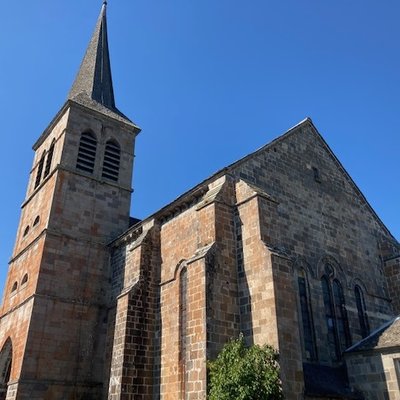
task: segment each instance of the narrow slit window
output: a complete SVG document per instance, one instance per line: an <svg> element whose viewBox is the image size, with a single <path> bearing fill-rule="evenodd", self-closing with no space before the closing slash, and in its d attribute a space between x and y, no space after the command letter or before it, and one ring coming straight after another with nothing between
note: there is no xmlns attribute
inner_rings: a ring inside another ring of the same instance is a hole
<svg viewBox="0 0 400 400"><path fill-rule="evenodd" d="M36 189L40 184L42 177L43 170L44 166L45 156L45 152L44 152L40 160L37 168L37 172L35 184L34 188Z"/></svg>
<svg viewBox="0 0 400 400"><path fill-rule="evenodd" d="M314 167L312 167L314 178L315 182L320 183L321 183L321 178L320 173L318 168Z"/></svg>
<svg viewBox="0 0 400 400"><path fill-rule="evenodd" d="M115 181L119 181L118 180L120 165L120 157L121 153L120 146L114 141L108 141L105 147L104 160L103 164L102 177L108 179Z"/></svg>
<svg viewBox="0 0 400 400"><path fill-rule="evenodd" d="M49 149L47 156L46 164L45 168L44 177L46 177L49 175L51 168L53 156L54 150L55 142L54 139Z"/></svg>
<svg viewBox="0 0 400 400"><path fill-rule="evenodd" d="M31 227L27 226L24 231L23 236L23 237L27 236L28 232L29 233L30 228Z"/></svg>
<svg viewBox="0 0 400 400"><path fill-rule="evenodd" d="M88 132L84 132L81 136L79 148L76 168L86 172L92 174L94 170L97 146L97 141L93 134Z"/></svg>
<svg viewBox="0 0 400 400"><path fill-rule="evenodd" d="M182 398L186 398L187 370L187 346L188 336L187 338L188 330L187 332L188 324L187 316L188 286L188 282L187 269L185 266L180 273L179 294L180 298L179 311L179 359L180 369L179 367L180 378L181 394Z"/></svg>
<svg viewBox="0 0 400 400"><path fill-rule="evenodd" d="M37 216L34 221L33 226L36 226L40 221L40 217L38 216Z"/></svg>
<svg viewBox="0 0 400 400"><path fill-rule="evenodd" d="M11 292L15 292L16 291L18 286L17 282L13 282L15 283L13 284Z"/></svg>
<svg viewBox="0 0 400 400"><path fill-rule="evenodd" d="M312 318L311 307L309 300L308 287L308 283L305 271L301 269L298 274L298 283L300 303L301 319L303 331L303 339L306 356L307 360L315 360L316 358L314 331Z"/></svg>

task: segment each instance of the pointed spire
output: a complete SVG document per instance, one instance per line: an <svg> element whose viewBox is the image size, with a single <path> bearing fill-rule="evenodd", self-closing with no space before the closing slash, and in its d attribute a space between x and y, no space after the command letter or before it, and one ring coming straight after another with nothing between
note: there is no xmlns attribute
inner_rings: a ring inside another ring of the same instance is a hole
<svg viewBox="0 0 400 400"><path fill-rule="evenodd" d="M86 95L91 99L99 103L109 109L116 111L113 87L108 44L106 10L108 1L104 1L102 6L100 15L97 22L96 27L79 70L67 99L73 100L78 97Z"/></svg>

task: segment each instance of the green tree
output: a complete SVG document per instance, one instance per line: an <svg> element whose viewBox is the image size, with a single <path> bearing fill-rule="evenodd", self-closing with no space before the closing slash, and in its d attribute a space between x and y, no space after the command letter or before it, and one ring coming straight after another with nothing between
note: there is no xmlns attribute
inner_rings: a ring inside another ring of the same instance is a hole
<svg viewBox="0 0 400 400"><path fill-rule="evenodd" d="M283 398L279 375L278 354L271 346L265 345L261 347L257 345L246 347L242 334L238 339L234 339L227 343L222 350L215 361L210 361L208 365L210 378L208 400L278 400Z"/></svg>

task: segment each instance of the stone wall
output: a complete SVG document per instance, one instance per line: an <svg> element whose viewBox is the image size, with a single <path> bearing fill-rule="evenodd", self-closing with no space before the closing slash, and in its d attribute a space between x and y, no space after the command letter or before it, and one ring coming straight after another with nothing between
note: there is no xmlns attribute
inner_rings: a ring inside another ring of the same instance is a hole
<svg viewBox="0 0 400 400"><path fill-rule="evenodd" d="M150 224L133 232L129 239L112 246L112 261L113 275L112 282L113 292L116 296L116 304L111 309L109 319L110 350L111 358L106 364L106 368L109 368L109 380L108 399L129 399L133 396L137 399L152 399L156 385L159 381L159 376L157 356L158 317L159 287L159 249L158 245L159 235L158 228ZM111 299L112 305L115 300Z"/></svg>
<svg viewBox="0 0 400 400"><path fill-rule="evenodd" d="M387 279L389 291L389 295L392 301L393 308L395 315L400 315L400 256L396 256L396 257L385 260L385 275Z"/></svg>
<svg viewBox="0 0 400 400"><path fill-rule="evenodd" d="M354 183L337 160L310 122L306 121L282 137L233 165L230 172L238 179L245 182L263 197L266 205L260 212L262 227L261 237L268 248L290 259L294 266L299 258L306 267L306 273L309 286L309 296L312 300L311 309L313 317L319 361L327 364L331 363L331 357L327 350L327 332L320 279L324 272L325 263L333 264L335 277L339 280L343 288L350 328L351 339L353 343L362 338L354 292L355 285L362 287L371 329L375 329L393 315L393 311L383 270L380 244L382 240L393 241L393 239L372 210Z"/></svg>
<svg viewBox="0 0 400 400"><path fill-rule="evenodd" d="M376 352L355 353L347 355L346 358L350 382L354 388L362 392L366 400L400 400L400 381L399 370L396 370L395 360L400 360L400 353L398 349L388 352L386 351L382 352L374 351Z"/></svg>

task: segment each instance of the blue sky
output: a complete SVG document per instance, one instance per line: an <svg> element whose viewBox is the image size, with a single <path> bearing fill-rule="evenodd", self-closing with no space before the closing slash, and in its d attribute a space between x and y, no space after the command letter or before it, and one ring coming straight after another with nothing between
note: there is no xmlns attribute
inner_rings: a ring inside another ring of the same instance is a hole
<svg viewBox="0 0 400 400"><path fill-rule="evenodd" d="M400 137L400 40L400 2L396 0L373 1L271 0L110 0L108 10L109 38L117 106L143 129L137 141L132 215L144 218L220 168L257 149L309 115L318 129L394 236L400 240L400 176L399 159ZM0 287L5 278L33 156L31 147L64 102L80 63L101 7L101 1L36 0L3 2L0 29L0 119L3 144L0 148L0 180L2 184L0 203Z"/></svg>

